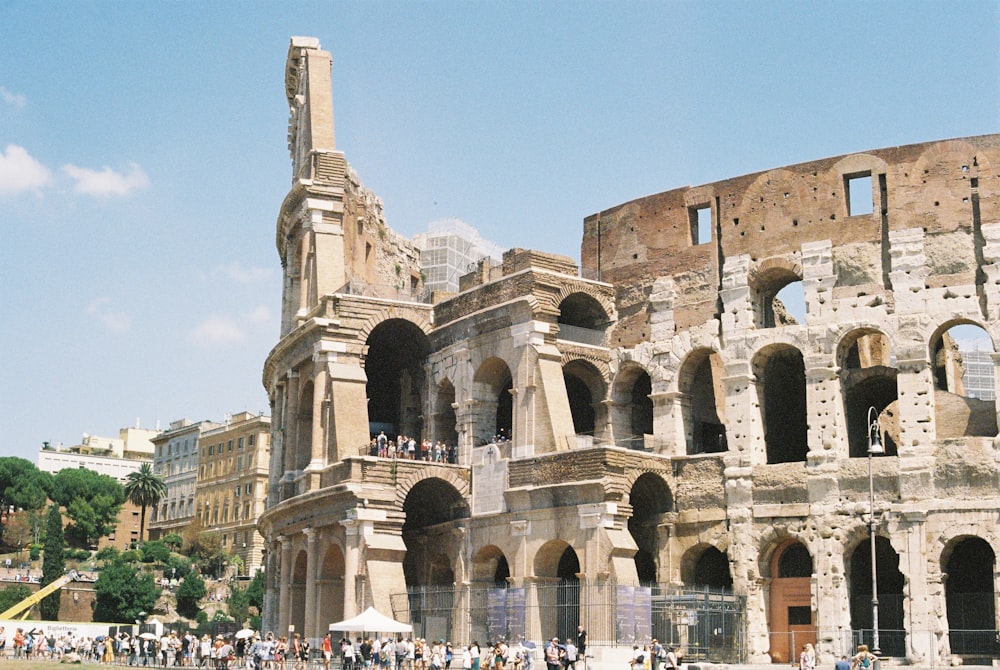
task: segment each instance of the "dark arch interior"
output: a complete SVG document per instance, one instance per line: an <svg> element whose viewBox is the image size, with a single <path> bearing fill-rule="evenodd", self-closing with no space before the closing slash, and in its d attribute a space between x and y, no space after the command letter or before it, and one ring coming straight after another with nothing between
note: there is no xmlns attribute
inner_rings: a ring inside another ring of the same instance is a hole
<svg viewBox="0 0 1000 670"><path fill-rule="evenodd" d="M714 547L710 547L702 553L695 566L693 580L694 584L708 587L731 590L733 585L728 556Z"/></svg>
<svg viewBox="0 0 1000 670"><path fill-rule="evenodd" d="M673 510L674 505L672 495L669 488L663 480L653 474L643 474L635 481L630 492L629 500L633 510L628 522L628 529L639 549L634 558L639 580L643 583L653 583L657 581L656 555L658 550L656 532L662 514Z"/></svg>
<svg viewBox="0 0 1000 670"><path fill-rule="evenodd" d="M992 644L998 643L995 633L995 612L994 575L996 559L994 551L986 541L980 538L967 538L960 541L954 548L946 564L946 603L950 642L953 654L979 654L984 649L990 649Z"/></svg>
<svg viewBox="0 0 1000 670"><path fill-rule="evenodd" d="M368 348L364 364L367 377L366 393L368 398L368 410L372 433L377 434L379 430L387 428L386 433L393 439L402 434L419 437L422 432L421 397L424 381L423 363L430 347L427 337L416 325L404 319L390 319L381 323L373 329L367 340Z"/></svg>
<svg viewBox="0 0 1000 670"><path fill-rule="evenodd" d="M778 568L778 578L811 577L813 573L813 564L811 556L804 545L797 543L786 548L782 553L779 559Z"/></svg>
<svg viewBox="0 0 1000 670"><path fill-rule="evenodd" d="M847 392L846 407L848 430L849 454L851 458L867 457L870 444L870 426L868 422L869 411L873 406L875 410L873 418L879 415L897 399L897 387L895 371L889 368L870 368L867 370L885 370L886 374L873 375L856 384ZM886 455L897 455L897 446L888 432L880 431Z"/></svg>
<svg viewBox="0 0 1000 670"><path fill-rule="evenodd" d="M885 655L905 656L905 638L890 633L904 630L903 607L903 595L904 577L899 570L899 557L886 538L876 537L876 558L880 639L881 649ZM871 632L873 622L872 599L872 577L870 541L866 540L857 546L851 556L850 569L851 616L852 628L862 630L867 644L872 645Z"/></svg>
<svg viewBox="0 0 1000 670"><path fill-rule="evenodd" d="M805 372L802 354L797 349L787 348L770 354L764 367L763 378L757 382L763 384L767 459L769 463L805 462L808 449L807 432Z"/></svg>
<svg viewBox="0 0 1000 670"><path fill-rule="evenodd" d="M595 412L593 406L593 401L590 390L586 383L574 374L564 371L564 379L569 399L570 408L573 420L575 433L593 435L595 426Z"/></svg>
<svg viewBox="0 0 1000 670"><path fill-rule="evenodd" d="M580 293L576 293L569 296L560 303L559 310L558 323L594 330L604 329L608 319L601 304L591 296Z"/></svg>
<svg viewBox="0 0 1000 670"><path fill-rule="evenodd" d="M650 396L652 392L651 379L648 373L643 370L637 377L632 385L630 396L631 416L631 432L635 437L653 433L653 402Z"/></svg>
<svg viewBox="0 0 1000 670"><path fill-rule="evenodd" d="M439 478L430 478L419 481L409 492L402 507L406 517L403 527L403 533L422 530L434 525L470 516L468 506L461 494L449 483Z"/></svg>

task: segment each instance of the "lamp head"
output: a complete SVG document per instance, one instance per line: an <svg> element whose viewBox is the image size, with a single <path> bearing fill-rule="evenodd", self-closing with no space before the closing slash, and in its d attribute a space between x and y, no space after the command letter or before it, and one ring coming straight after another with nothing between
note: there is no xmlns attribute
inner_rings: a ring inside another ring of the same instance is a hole
<svg viewBox="0 0 1000 670"><path fill-rule="evenodd" d="M885 452L881 439L878 422L877 421L872 423L870 434L870 440L868 452L869 455L883 455Z"/></svg>

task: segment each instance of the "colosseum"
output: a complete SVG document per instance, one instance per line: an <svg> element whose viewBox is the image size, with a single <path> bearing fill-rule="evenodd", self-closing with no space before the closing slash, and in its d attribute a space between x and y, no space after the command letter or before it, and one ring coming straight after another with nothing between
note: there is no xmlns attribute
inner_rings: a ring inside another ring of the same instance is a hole
<svg viewBox="0 0 1000 670"><path fill-rule="evenodd" d="M803 643L813 641L824 664L866 642L902 663L929 665L996 657L1000 535L1000 447L995 400L966 392L953 328L973 329L992 344L1000 339L1000 135L944 140L828 158L638 198L585 218L579 265L570 257L512 248L499 263L479 262L454 293L426 292L415 246L387 226L379 198L364 187L334 142L331 57L314 38L292 38L285 69L293 184L277 215L276 245L283 272L281 335L262 371L274 418L268 507L258 526L267 543L266 628L301 632L316 643L330 625L371 607L413 625L415 636L456 641L565 639L584 626L595 661L624 658L618 649L654 637L681 647L688 659L788 663ZM372 451L372 438L384 431L391 441L452 445L448 458ZM995 389L1000 355L988 354ZM798 318L789 295L803 304Z"/></svg>

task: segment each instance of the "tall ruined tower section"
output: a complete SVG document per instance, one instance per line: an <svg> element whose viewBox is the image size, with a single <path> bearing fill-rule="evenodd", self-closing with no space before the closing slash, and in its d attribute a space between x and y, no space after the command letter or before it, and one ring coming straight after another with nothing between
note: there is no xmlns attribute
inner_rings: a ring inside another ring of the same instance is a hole
<svg viewBox="0 0 1000 670"><path fill-rule="evenodd" d="M330 54L320 49L318 39L296 37L291 40L287 61L285 84L290 113L288 140L293 169L293 185L282 206L277 225L276 243L284 271L281 331L282 337L301 323L309 312L317 306L320 296L337 290L346 283L344 224L344 185L347 166L342 152L336 150L334 137Z"/></svg>

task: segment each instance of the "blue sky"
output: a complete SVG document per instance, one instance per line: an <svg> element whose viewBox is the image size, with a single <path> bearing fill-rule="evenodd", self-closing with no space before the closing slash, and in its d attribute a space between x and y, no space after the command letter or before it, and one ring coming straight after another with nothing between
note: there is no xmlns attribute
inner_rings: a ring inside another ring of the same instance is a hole
<svg viewBox="0 0 1000 670"><path fill-rule="evenodd" d="M530 247L578 257L583 217L637 197L789 164L873 148L997 132L1000 115L1000 2L986 2L359 2L0 2L0 342L2 454L34 459L42 441L75 445L84 433L114 436L122 426L164 426L178 418L221 420L226 412L268 410L260 379L263 360L277 339L281 276L273 235L277 210L291 182L283 67L290 35L316 36L332 54L337 142L365 184L383 199L389 225L410 237L435 219L459 217L504 246Z"/></svg>

